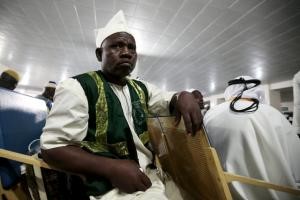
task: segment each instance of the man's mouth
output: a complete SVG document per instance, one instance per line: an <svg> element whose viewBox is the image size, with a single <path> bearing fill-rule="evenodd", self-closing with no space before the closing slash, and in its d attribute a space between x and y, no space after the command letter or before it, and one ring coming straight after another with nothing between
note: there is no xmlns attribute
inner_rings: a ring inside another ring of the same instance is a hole
<svg viewBox="0 0 300 200"><path fill-rule="evenodd" d="M120 63L120 65L133 65L131 63L127 62L124 62Z"/></svg>
<svg viewBox="0 0 300 200"><path fill-rule="evenodd" d="M133 64L129 62L121 62L120 61L119 66L126 67L127 67L131 69L133 68Z"/></svg>

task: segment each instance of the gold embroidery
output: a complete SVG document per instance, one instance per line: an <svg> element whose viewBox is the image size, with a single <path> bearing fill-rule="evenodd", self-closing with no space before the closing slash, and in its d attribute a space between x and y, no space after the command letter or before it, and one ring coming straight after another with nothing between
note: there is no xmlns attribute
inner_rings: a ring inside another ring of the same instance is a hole
<svg viewBox="0 0 300 200"><path fill-rule="evenodd" d="M143 91L140 87L139 85L138 85L133 81L129 79L128 80L128 81L130 84L134 89L138 95L141 103L142 105L142 107L146 115L147 115L148 111L147 113L146 99L145 95Z"/></svg>
<svg viewBox="0 0 300 200"><path fill-rule="evenodd" d="M117 153L117 155L124 156L130 155L129 154L129 153L126 142L120 142L118 143L112 144L108 144L108 146L112 148L115 153Z"/></svg>
<svg viewBox="0 0 300 200"><path fill-rule="evenodd" d="M106 99L106 96L104 88L104 84L100 77L98 76L96 72L89 72L88 74L93 78L96 83L97 88L99 96L95 106L96 114L96 126L95 141L83 141L80 143L81 147L85 147L94 153L108 152L112 151L120 156L125 156L130 154L127 147L126 141L113 144L107 144L107 140L108 118L108 107ZM134 89L138 95L144 111L146 115L147 113L146 98L143 90L132 80L128 80L130 84ZM138 136L145 145L149 140L149 135L147 131L146 131Z"/></svg>
<svg viewBox="0 0 300 200"><path fill-rule="evenodd" d="M147 107L146 105L146 101L147 103L144 91L140 88L140 86L133 81L129 79L128 80L128 81L132 86L138 95L143 108L144 112L146 115L147 117L148 113ZM139 135L139 137L141 140L143 144L145 144L149 142L149 135L148 131L147 131L143 132L143 133Z"/></svg>
<svg viewBox="0 0 300 200"><path fill-rule="evenodd" d="M143 132L143 133L139 135L139 137L141 140L143 144L145 144L149 142L149 135L148 131L147 131Z"/></svg>
<svg viewBox="0 0 300 200"><path fill-rule="evenodd" d="M89 72L88 74L93 78L96 83L96 85L98 89L98 94L99 96L95 106L96 114L96 130L95 137L96 141L95 142L91 142L83 141L82 144L90 150L94 152L108 152L108 147L104 144L107 144L107 134L106 136L108 125L108 111L105 92L104 90L104 86L103 82L96 72Z"/></svg>
<svg viewBox="0 0 300 200"><path fill-rule="evenodd" d="M108 109L106 99L106 95L104 89L104 84L100 77L98 76L96 72L89 73L94 79L98 88L98 94L99 96L95 108L96 106L96 141L103 144L107 142L106 131L107 133L108 123Z"/></svg>
<svg viewBox="0 0 300 200"><path fill-rule="evenodd" d="M83 147L87 148L88 149L92 152L95 153L108 152L108 150L107 146L104 145L96 142L86 141L81 141L80 146Z"/></svg>

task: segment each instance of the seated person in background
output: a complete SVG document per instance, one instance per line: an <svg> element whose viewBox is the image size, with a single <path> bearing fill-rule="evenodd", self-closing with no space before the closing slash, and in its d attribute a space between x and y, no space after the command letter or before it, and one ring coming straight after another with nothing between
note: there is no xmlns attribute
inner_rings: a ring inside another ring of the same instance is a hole
<svg viewBox="0 0 300 200"><path fill-rule="evenodd" d="M293 82L293 87L294 101L294 105L293 122L293 126L294 126L299 137L300 137L300 71L294 75Z"/></svg>
<svg viewBox="0 0 300 200"><path fill-rule="evenodd" d="M55 100L46 122L41 139L42 155L44 160L50 164L68 171L86 176L86 191L91 199L127 199L144 200L154 199L165 200L171 198L167 196L165 186L159 178L155 170L150 167L153 160L153 156L150 148L146 122L148 114L169 115L171 111L176 111L178 119L182 115L186 126L187 132L191 133L200 129L202 124L201 110L198 103L202 102L200 94L195 96L188 92L181 92L178 96L173 92L164 92L152 84L127 78L130 73L134 70L137 58L135 37L128 30L123 12L119 11L104 28L100 30L97 37L97 44L96 55L101 64L101 70L85 73L66 80L59 84L55 93ZM176 200L180 196L173 195Z"/></svg>
<svg viewBox="0 0 300 200"><path fill-rule="evenodd" d="M41 94L36 96L36 98L37 98L41 99L45 101L48 108L50 110L52 106L54 94L55 94L56 86L56 82L52 81L49 81L47 85L46 85L43 93Z"/></svg>
<svg viewBox="0 0 300 200"><path fill-rule="evenodd" d="M14 90L17 86L18 82L20 79L20 78L19 74L15 71L11 69L6 69L8 70L4 70L0 76L0 87L2 87L10 90Z"/></svg>
<svg viewBox="0 0 300 200"><path fill-rule="evenodd" d="M263 104L264 97L263 88L259 85L260 81L247 76L243 76L230 81L228 86L225 91L225 102L210 109L206 114L204 118L204 123L212 146L216 148L223 167L225 171L244 176L260 179L277 184L289 186L293 187L297 187L300 181L300 141L291 125L287 120L280 112L269 105ZM295 196L290 196L287 194L234 182L233 181L231 189L234 199L247 199L251 200L268 199L295 199Z"/></svg>

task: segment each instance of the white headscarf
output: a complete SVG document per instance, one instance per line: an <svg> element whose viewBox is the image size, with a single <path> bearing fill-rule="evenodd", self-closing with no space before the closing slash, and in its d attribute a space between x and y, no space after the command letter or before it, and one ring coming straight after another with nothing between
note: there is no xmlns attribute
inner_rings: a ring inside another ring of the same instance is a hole
<svg viewBox="0 0 300 200"><path fill-rule="evenodd" d="M260 103L264 103L265 101L265 96L264 91L261 85L259 85L257 86L252 88L244 91L241 98L253 98L257 99ZM244 84L234 84L227 87L224 93L224 97L226 101L231 100L242 92L244 88ZM242 78L246 80L255 79L249 76L239 76L233 79L238 79ZM246 85L249 87L251 87L255 85L256 84L251 83Z"/></svg>
<svg viewBox="0 0 300 200"><path fill-rule="evenodd" d="M44 87L52 88L56 88L57 85L56 82L52 81L49 81L47 85Z"/></svg>

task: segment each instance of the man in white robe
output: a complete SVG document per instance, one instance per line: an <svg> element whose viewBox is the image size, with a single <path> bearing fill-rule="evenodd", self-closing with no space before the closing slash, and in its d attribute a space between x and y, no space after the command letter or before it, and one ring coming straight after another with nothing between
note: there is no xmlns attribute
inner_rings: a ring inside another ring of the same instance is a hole
<svg viewBox="0 0 300 200"><path fill-rule="evenodd" d="M225 91L225 102L210 109L206 114L204 118L204 124L211 142L212 146L216 148L224 170L236 174L260 179L277 184L295 187L299 186L300 178L300 141L291 125L282 114L271 106L261 103L264 98L261 86L257 86L253 87L255 83L241 83L239 84L233 84L227 87ZM270 199L276 199L280 200L287 199L299 199L282 192L277 192L244 184L233 182L231 186L232 195L234 199L247 199L251 200ZM234 104L231 110L230 105L239 96L240 98ZM252 99L258 100L258 104L249 109L252 104L256 101ZM246 80L253 80L252 77L242 77Z"/></svg>
<svg viewBox="0 0 300 200"><path fill-rule="evenodd" d="M294 103L294 108L293 121L293 125L296 129L296 133L300 136L300 70L299 72L295 74L293 81L293 85Z"/></svg>
<svg viewBox="0 0 300 200"><path fill-rule="evenodd" d="M182 92L177 95L173 92L165 92L151 84L143 81L132 80L127 78L134 68L137 59L136 46L134 36L130 34L125 21L124 13L120 11L109 21L105 28L98 32L96 55L101 64L101 70L82 74L64 81L57 86L54 98L54 103L46 122L41 139L42 156L45 161L56 167L71 172L81 174L91 181L86 190L91 199L145 200L154 199L166 200L170 199L174 200L180 199L180 194L176 195L174 191L170 194L164 184L159 178L155 170L149 167L153 160L152 154L147 144L148 137L145 113L164 115L169 115L173 108L178 113L183 115L188 134L200 129L202 121L201 111L199 106L200 100L193 93Z"/></svg>

